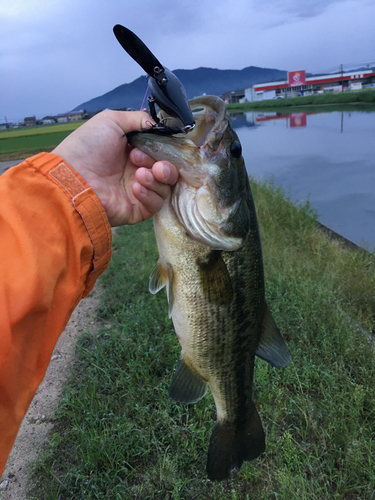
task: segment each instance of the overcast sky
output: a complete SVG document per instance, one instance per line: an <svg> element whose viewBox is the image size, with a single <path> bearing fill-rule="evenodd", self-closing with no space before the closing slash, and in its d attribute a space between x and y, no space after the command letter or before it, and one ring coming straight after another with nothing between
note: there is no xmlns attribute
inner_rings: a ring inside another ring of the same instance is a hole
<svg viewBox="0 0 375 500"><path fill-rule="evenodd" d="M115 24L121 24L134 31L168 69L193 69L202 66L223 69L241 69L250 65L291 71L304 69L309 72L332 72L342 64L348 67L375 63L375 0L199 0L194 1L172 0L0 0L0 122L22 120L26 116L42 116L69 111L83 102L103 94L124 83L128 83L145 73L119 45L111 30Z"/></svg>

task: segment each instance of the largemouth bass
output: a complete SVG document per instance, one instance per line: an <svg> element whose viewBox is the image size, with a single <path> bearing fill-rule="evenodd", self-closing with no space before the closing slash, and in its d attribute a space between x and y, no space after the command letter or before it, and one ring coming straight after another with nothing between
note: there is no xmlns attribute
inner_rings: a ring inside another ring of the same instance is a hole
<svg viewBox="0 0 375 500"><path fill-rule="evenodd" d="M160 136L152 130L127 134L129 142L157 160L168 160L175 164L180 173L179 180L172 190L171 195L154 219L155 232L160 257L150 277L150 291L154 294L166 285L170 314L182 351L169 390L170 399L185 403L197 403L205 394L209 385L216 405L217 417L210 440L207 463L208 477L212 480L227 479L232 469L239 469L244 461L255 459L265 450L265 437L261 421L252 398L254 363L255 354L277 367L285 367L289 362L289 353L266 303L261 245L255 208L239 140L226 117L226 108L223 100L213 96L205 96L189 101L196 123L195 129L186 135L172 136Z"/></svg>

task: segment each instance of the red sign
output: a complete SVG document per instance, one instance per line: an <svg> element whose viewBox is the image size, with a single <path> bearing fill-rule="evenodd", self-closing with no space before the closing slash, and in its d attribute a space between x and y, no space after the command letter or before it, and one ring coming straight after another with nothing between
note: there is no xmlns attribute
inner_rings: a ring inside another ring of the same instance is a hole
<svg viewBox="0 0 375 500"><path fill-rule="evenodd" d="M296 113L290 115L290 127L305 127L307 124L307 120L306 113Z"/></svg>
<svg viewBox="0 0 375 500"><path fill-rule="evenodd" d="M305 70L301 70L301 71L288 72L288 85L292 87L293 86L297 86L306 85L306 74Z"/></svg>

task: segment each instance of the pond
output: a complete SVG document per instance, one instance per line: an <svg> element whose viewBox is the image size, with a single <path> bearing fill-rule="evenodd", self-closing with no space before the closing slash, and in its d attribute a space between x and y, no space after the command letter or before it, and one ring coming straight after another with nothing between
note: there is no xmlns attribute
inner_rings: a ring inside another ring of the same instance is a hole
<svg viewBox="0 0 375 500"><path fill-rule="evenodd" d="M241 141L247 169L250 175L256 180L264 180L273 178L276 184L281 185L293 201L309 199L313 208L317 211L321 223L353 242L371 251L375 251L375 111L370 112L358 111L354 107L353 111L285 114L273 112L253 112L231 115L232 123ZM0 174L7 168L19 162L7 162L0 165Z"/></svg>
<svg viewBox="0 0 375 500"><path fill-rule="evenodd" d="M273 178L276 185L281 185L293 201L309 199L312 207L317 211L321 223L353 242L371 251L375 250L375 112L354 111L285 114L273 112L262 113L254 112L238 115L233 115L232 122L240 139L248 172L256 180L265 180Z"/></svg>

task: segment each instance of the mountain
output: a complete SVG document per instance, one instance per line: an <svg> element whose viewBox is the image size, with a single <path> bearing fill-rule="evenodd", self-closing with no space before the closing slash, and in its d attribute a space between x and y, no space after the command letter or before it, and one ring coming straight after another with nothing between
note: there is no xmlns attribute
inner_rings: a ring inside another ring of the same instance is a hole
<svg viewBox="0 0 375 500"><path fill-rule="evenodd" d="M187 70L179 69L174 71L175 75L180 79L186 90L189 99L203 94L216 95L221 95L228 91L249 87L256 83L268 82L287 78L287 72L275 69L262 68L251 66L240 70L222 70L202 67L192 70ZM130 83L122 85L101 96L94 98L79 105L71 111L75 111L84 109L88 112L95 112L104 109L119 109L124 107L136 109L139 109L142 103L147 86L146 79L142 76Z"/></svg>

